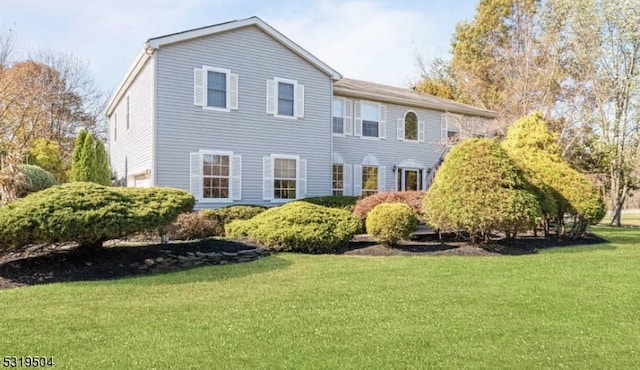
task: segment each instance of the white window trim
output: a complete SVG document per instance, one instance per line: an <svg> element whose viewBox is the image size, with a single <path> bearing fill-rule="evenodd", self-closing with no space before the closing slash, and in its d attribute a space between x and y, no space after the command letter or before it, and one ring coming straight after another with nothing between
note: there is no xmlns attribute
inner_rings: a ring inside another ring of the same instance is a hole
<svg viewBox="0 0 640 370"><path fill-rule="evenodd" d="M272 166L271 181L273 182L275 179L274 172L275 174L275 159L292 159L296 161L296 188L299 182L301 178L298 172L300 157L299 155L275 154L270 155L272 162ZM296 198L291 199L287 198L274 198L275 190L276 189L272 189L272 197L270 201L272 203L284 203L296 200L302 199L306 196L304 194L301 196L296 189Z"/></svg>
<svg viewBox="0 0 640 370"><path fill-rule="evenodd" d="M412 143L419 143L420 121L418 114L415 111L411 110L407 110L404 115L402 121L403 119L404 131L404 136L402 140L403 142ZM416 140L406 139L406 117L408 113L414 113L416 116L416 125L417 123L416 130Z"/></svg>
<svg viewBox="0 0 640 370"><path fill-rule="evenodd" d="M382 120L380 114L382 107L384 107L386 116L386 105L382 104L378 102L366 100L360 100L360 117L358 117L360 124L360 135L355 135L355 126L354 129L354 136L358 136L362 139L369 140L381 140L386 139L386 124L387 120ZM363 116L362 118L363 106L365 104L374 105L377 107L378 113L377 121L378 125L378 137L369 136L365 136L363 127L364 121ZM383 125L385 126L384 129L385 133L384 138L381 134ZM354 127L357 123L355 117L354 117ZM354 116L355 116L355 108L354 110Z"/></svg>
<svg viewBox="0 0 640 370"><path fill-rule="evenodd" d="M342 191L342 195L344 195L345 189L344 181L344 177L345 171L344 170L345 166L344 163L336 163L335 160L332 164L332 193L338 190L341 191ZM337 165L342 166L342 188L334 188L333 186L334 182L333 179L334 171L333 166L334 166Z"/></svg>
<svg viewBox="0 0 640 370"><path fill-rule="evenodd" d="M233 201L230 196L231 196L231 181L232 173L231 163L234 153L231 151L209 150L201 149L197 151L200 155L200 166L202 169L203 163L203 155L214 155L229 156L229 181L228 190L229 198L204 198L204 196L197 200L201 203L233 203ZM200 177L202 182L204 178L203 173Z"/></svg>
<svg viewBox="0 0 640 370"><path fill-rule="evenodd" d="M274 80L275 87L274 85L275 113L272 115L276 118L280 118L290 120L297 120L302 117L296 116L297 97L298 81L279 77L274 77L273 82ZM293 112L292 116L278 114L278 110L279 92L278 86L280 82L290 84L292 84L294 89Z"/></svg>
<svg viewBox="0 0 640 370"><path fill-rule="evenodd" d="M132 125L131 126L132 121L131 116L132 111L131 108L131 100L130 93L128 93L125 99L126 99L125 104L126 104L125 108L126 110L126 130L128 131L130 130Z"/></svg>
<svg viewBox="0 0 640 370"><path fill-rule="evenodd" d="M203 66L203 88L204 90L203 95L203 99L204 99L202 108L208 110L227 112L231 112L230 103L231 93L230 80L231 70L222 68L207 66ZM226 108L207 106L208 99L208 71L226 74L225 75L226 81Z"/></svg>
<svg viewBox="0 0 640 370"><path fill-rule="evenodd" d="M342 97L335 97L335 95L332 99L332 104L331 125L331 131L333 136L340 137L346 137L345 133L346 117L346 109L347 99ZM338 100L342 101L343 107L343 132L341 133L337 133L333 132L333 102L334 100Z"/></svg>

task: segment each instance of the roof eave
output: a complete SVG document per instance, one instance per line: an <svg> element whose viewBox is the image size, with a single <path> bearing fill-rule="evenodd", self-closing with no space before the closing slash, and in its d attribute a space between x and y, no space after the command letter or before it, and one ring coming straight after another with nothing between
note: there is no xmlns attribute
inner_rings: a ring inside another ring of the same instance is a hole
<svg viewBox="0 0 640 370"><path fill-rule="evenodd" d="M258 17L252 17L244 19L220 24L175 34L153 38L148 41L148 45L155 49L168 45L214 34L237 29L248 26L254 25L269 35L289 49L322 71L334 81L341 79L342 75L281 33Z"/></svg>
<svg viewBox="0 0 640 370"><path fill-rule="evenodd" d="M154 48L147 43L145 43L125 75L125 77L116 90L115 94L113 94L105 110L105 116L110 117L114 111L118 103L122 98L129 87L133 82L147 62L153 54Z"/></svg>
<svg viewBox="0 0 640 370"><path fill-rule="evenodd" d="M446 108L436 103L426 102L427 101L418 103L414 101L391 96L384 95L360 91L347 88L339 87L334 87L334 94L342 96L385 102L414 107L441 111L449 113L464 114L479 117L495 119L498 115L497 112L473 107L464 107Z"/></svg>

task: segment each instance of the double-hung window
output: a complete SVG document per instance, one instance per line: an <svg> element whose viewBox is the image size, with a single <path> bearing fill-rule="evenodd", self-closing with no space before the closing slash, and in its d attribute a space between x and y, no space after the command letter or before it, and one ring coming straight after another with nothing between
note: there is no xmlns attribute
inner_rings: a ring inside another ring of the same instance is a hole
<svg viewBox="0 0 640 370"><path fill-rule="evenodd" d="M233 73L228 69L204 66L203 67L194 69L194 104L207 109L227 111L238 109L238 75Z"/></svg>
<svg viewBox="0 0 640 370"><path fill-rule="evenodd" d="M296 199L296 184L297 176L296 172L297 163L296 159L280 158L274 158L274 199Z"/></svg>
<svg viewBox="0 0 640 370"><path fill-rule="evenodd" d="M241 176L242 168L240 155L236 155L232 152L211 150L201 150L190 154L190 191L198 201L211 202L228 202L241 199Z"/></svg>
<svg viewBox="0 0 640 370"><path fill-rule="evenodd" d="M230 169L230 157L227 155L207 154L203 154L202 158L203 170L203 198L208 199L212 198L219 199L229 199Z"/></svg>
<svg viewBox="0 0 640 370"><path fill-rule="evenodd" d="M275 78L271 80L267 80L266 103L266 110L268 114L278 117L291 118L304 118L304 86L296 81L282 78Z"/></svg>
<svg viewBox="0 0 640 370"><path fill-rule="evenodd" d="M373 138L386 139L386 106L377 103L365 101L354 101L354 119L355 123L353 132L355 136L359 136L365 138Z"/></svg>
<svg viewBox="0 0 640 370"><path fill-rule="evenodd" d="M345 99L333 99L332 104L332 132L335 134L342 134L346 131L344 129L345 113Z"/></svg>
<svg viewBox="0 0 640 370"><path fill-rule="evenodd" d="M267 157L263 157L263 200L278 201L303 198L306 193L306 159L301 159L296 155L280 155L274 154Z"/></svg>
<svg viewBox="0 0 640 370"><path fill-rule="evenodd" d="M362 136L369 137L379 137L379 110L377 104L368 103L362 102Z"/></svg>

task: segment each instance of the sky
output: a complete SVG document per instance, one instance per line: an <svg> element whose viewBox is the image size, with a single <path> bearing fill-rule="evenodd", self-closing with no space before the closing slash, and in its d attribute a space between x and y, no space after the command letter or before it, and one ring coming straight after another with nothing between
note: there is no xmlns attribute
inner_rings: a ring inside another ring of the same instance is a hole
<svg viewBox="0 0 640 370"><path fill-rule="evenodd" d="M150 38L238 19L258 16L346 77L405 87L416 81L420 75L416 59L417 54L428 62L437 57L448 57L451 37L458 22L472 20L478 0L328 0L306 1L278 0L262 1L204 0L0 0L0 34L12 33L16 50L14 57L23 59L36 50L70 53L87 64L98 87L106 92L113 92L122 81L126 72L146 40Z"/></svg>

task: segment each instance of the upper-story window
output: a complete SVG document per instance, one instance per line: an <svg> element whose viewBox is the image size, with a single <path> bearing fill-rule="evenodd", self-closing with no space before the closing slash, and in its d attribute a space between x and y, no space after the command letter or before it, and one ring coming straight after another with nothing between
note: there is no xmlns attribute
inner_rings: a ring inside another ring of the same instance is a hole
<svg viewBox="0 0 640 370"><path fill-rule="evenodd" d="M293 80L276 78L272 80L267 80L267 90L266 95L267 99L267 113L278 117L295 118L304 118L304 86Z"/></svg>
<svg viewBox="0 0 640 370"><path fill-rule="evenodd" d="M131 102L130 95L127 95L126 100L126 129L129 130L131 126Z"/></svg>
<svg viewBox="0 0 640 370"><path fill-rule="evenodd" d="M209 70L207 73L207 106L211 107L222 108L227 108L227 74L225 73L214 71Z"/></svg>
<svg viewBox="0 0 640 370"><path fill-rule="evenodd" d="M407 111L402 118L397 118L397 139L399 140L413 142L425 142L425 125L424 121L419 121L418 115L413 111Z"/></svg>
<svg viewBox="0 0 640 370"><path fill-rule="evenodd" d="M354 135L364 137L386 139L386 106L377 103L362 101L357 101L354 103L355 109L355 120Z"/></svg>
<svg viewBox="0 0 640 370"><path fill-rule="evenodd" d="M238 75L232 73L227 69L204 66L203 67L194 69L194 104L209 109L227 111L238 109Z"/></svg>
<svg viewBox="0 0 640 370"><path fill-rule="evenodd" d="M362 136L375 137L379 137L379 110L377 104L366 103L362 103Z"/></svg>
<svg viewBox="0 0 640 370"><path fill-rule="evenodd" d="M413 112L410 111L405 114L404 123L404 136L405 140L418 140L418 119L417 115Z"/></svg>
<svg viewBox="0 0 640 370"><path fill-rule="evenodd" d="M295 100L294 95L294 91L295 85L292 83L282 82L278 82L278 115L285 116L294 116L294 104Z"/></svg>
<svg viewBox="0 0 640 370"><path fill-rule="evenodd" d="M345 99L335 99L334 97L332 104L332 132L336 134L344 134L345 106Z"/></svg>

